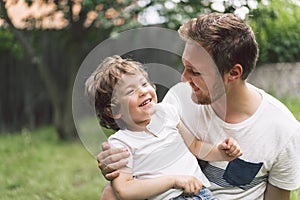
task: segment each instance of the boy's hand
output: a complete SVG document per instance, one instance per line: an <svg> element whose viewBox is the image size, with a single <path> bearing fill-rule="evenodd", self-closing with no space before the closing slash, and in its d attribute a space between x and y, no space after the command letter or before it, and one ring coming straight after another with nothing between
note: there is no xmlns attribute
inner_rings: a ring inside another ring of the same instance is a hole
<svg viewBox="0 0 300 200"><path fill-rule="evenodd" d="M222 142L224 143L219 144L218 148L225 153L225 160L230 161L235 159L236 158L241 156L242 154L242 152L239 146L236 141L232 138L227 138Z"/></svg>
<svg viewBox="0 0 300 200"><path fill-rule="evenodd" d="M174 180L174 188L178 189L182 189L184 193L192 194L196 194L201 190L203 186L200 180L197 178L193 176L181 175L183 176L179 175L177 176L173 176Z"/></svg>

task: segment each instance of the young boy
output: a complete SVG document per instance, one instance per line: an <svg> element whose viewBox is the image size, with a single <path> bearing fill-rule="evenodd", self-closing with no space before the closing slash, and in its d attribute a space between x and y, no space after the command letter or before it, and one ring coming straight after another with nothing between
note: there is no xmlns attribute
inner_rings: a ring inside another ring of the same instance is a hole
<svg viewBox="0 0 300 200"><path fill-rule="evenodd" d="M224 139L224 142L216 146L205 143L194 137L185 127L180 121L179 116L175 108L171 105L164 103L157 103L157 97L154 87L149 83L148 76L141 63L135 61L123 59L119 56L107 57L92 74L86 82L86 90L88 95L94 103L100 125L118 131L107 139L113 148L127 148L130 154L129 161L126 168L122 169L120 175L112 181L112 185L116 194L119 199L150 199L165 200L172 199L176 200L187 199L214 199L207 187L210 186L209 182L203 174L194 155L200 159L204 159L210 161L230 161L238 157L242 154L236 142L231 138Z"/></svg>

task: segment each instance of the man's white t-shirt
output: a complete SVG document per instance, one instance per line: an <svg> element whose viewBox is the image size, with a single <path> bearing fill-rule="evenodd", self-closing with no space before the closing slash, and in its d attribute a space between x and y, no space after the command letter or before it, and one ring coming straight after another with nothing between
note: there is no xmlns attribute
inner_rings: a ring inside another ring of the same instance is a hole
<svg viewBox="0 0 300 200"><path fill-rule="evenodd" d="M210 183L203 174L198 164L196 157L189 151L176 127L180 119L176 109L174 106L164 103L156 104L156 112L151 117L151 121L147 127L147 128L153 135L143 131L141 132L135 132L127 130L120 130L108 138L108 141L112 148L117 148L124 147L128 148L130 154L128 166L132 170L131 172L135 179L146 179L153 178L165 175L192 175L198 178L204 186L209 187ZM182 192L182 190L174 189L170 189L164 193L149 199L154 200L167 200L179 196Z"/></svg>
<svg viewBox="0 0 300 200"><path fill-rule="evenodd" d="M182 120L189 129L193 132L195 136L209 143L215 144L219 143L227 137L233 137L238 143L243 153L243 156L231 162L208 162L203 171L211 183L210 189L215 197L223 200L232 199L252 200L263 199L263 195L266 187L267 182L277 187L287 190L297 189L300 185L300 127L299 123L285 106L273 97L261 90L249 84L247 85L254 88L261 94L262 98L261 104L257 110L251 117L240 123L234 124L226 123L217 116L210 105L198 105L191 101L191 87L186 83L179 83L172 88L166 95L163 101L171 104L177 107Z"/></svg>

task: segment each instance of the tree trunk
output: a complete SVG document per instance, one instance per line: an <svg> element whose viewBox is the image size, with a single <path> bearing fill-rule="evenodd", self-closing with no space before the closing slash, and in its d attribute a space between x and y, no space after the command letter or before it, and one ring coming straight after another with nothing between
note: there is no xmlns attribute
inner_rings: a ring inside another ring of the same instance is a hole
<svg viewBox="0 0 300 200"><path fill-rule="evenodd" d="M44 84L45 90L46 90L52 106L53 112L54 110L53 117L53 122L58 134L59 138L65 140L69 140L75 138L76 134L75 127L73 122L71 104L71 99L68 95L70 95L69 90L73 91L72 90L73 85L69 84L68 87L71 87L71 89L67 89L68 91L66 92L67 98L60 95L59 88L55 83L56 83L54 76L50 72L50 67L46 64L45 60L41 57L30 43L29 40L23 32L17 29L11 21L8 15L6 10L4 1L0 0L0 8L4 19L7 24L9 29L17 39L20 43L23 48L26 55L30 60L34 66L36 66L40 77ZM65 102L60 98L67 99L66 102ZM72 76L70 81L72 81L73 77Z"/></svg>

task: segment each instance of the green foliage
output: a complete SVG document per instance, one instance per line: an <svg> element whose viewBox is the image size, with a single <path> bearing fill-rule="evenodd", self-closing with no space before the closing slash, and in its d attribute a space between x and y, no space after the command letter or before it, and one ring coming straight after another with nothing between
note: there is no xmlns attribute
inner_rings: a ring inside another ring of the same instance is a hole
<svg viewBox="0 0 300 200"><path fill-rule="evenodd" d="M233 13L242 8L250 10L251 6L250 7L251 1L235 1L221 0L217 1L211 0L200 1L188 0L148 0L144 8L140 14L142 14L148 10L153 9L157 10L160 16L165 20L163 25L170 29L177 30L181 24L187 21L192 18L194 18L205 13L216 12L220 12ZM218 9L214 5L218 4L220 8ZM258 4L261 0L257 0Z"/></svg>
<svg viewBox="0 0 300 200"><path fill-rule="evenodd" d="M174 1L156 0L152 0L154 1L149 1L149 5L148 3L145 8L141 14L145 13L146 11L150 9L154 9L158 11L159 15L163 18L165 27L175 30L177 30L181 24L187 21L192 18L194 18L201 14L205 12L206 9L211 10L210 5L211 3L208 1L201 2L195 1L188 1L190 0L184 1L180 0L176 2Z"/></svg>
<svg viewBox="0 0 300 200"><path fill-rule="evenodd" d="M296 62L300 61L300 28L299 24L300 18L300 6L294 3L290 0L272 0L269 5L260 4L258 8L252 11L250 24L253 28L260 48L260 55L259 62L262 63L291 62Z"/></svg>
<svg viewBox="0 0 300 200"><path fill-rule="evenodd" d="M20 45L16 40L11 32L10 32L6 29L0 28L0 52L8 51L12 53L16 58L21 58L23 55L23 51Z"/></svg>
<svg viewBox="0 0 300 200"><path fill-rule="evenodd" d="M57 137L54 128L48 127L41 128L32 132L24 129L20 134L4 134L0 135L0 155L1 159L0 166L0 178L1 182L0 189L0 193L1 199L6 200L14 199L23 200L27 200L62 199L60 200L75 199L81 200L88 199L98 199L103 188L108 183L103 178L97 167L97 163L87 152L82 144L78 142L61 142Z"/></svg>
<svg viewBox="0 0 300 200"><path fill-rule="evenodd" d="M132 1L128 0L116 0L112 1L106 0L83 0L82 3L83 12L87 12L92 10L97 11L98 16L94 23L95 26L100 25L99 27L106 29L111 29L113 34L133 28L139 27L143 25L153 25L152 23L161 25L174 30L177 30L181 24L192 18L194 18L204 13L219 12L212 7L214 0L201 1L185 0L142 0L138 1L136 0ZM243 8L251 9L248 1L238 2L223 0L217 2L224 7L224 12L234 12L238 9ZM150 17L152 22L148 23L146 19L145 20L147 14L149 19ZM161 21L153 22L153 18L160 18Z"/></svg>
<svg viewBox="0 0 300 200"><path fill-rule="evenodd" d="M116 32L120 32L124 31L128 29L135 28L141 26L138 22L137 19L138 14L143 8L137 5L137 1L125 0L113 0L115 1L107 0L83 0L81 4L82 8L81 12L86 13L93 11L97 12L97 16L93 22L92 26L103 29L111 31L111 34L115 34Z"/></svg>

